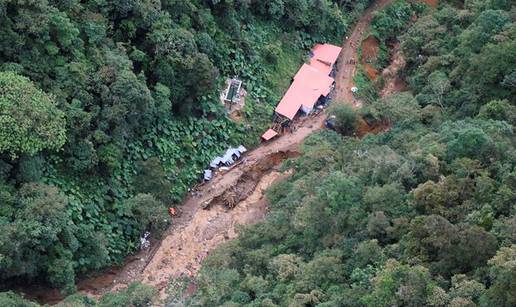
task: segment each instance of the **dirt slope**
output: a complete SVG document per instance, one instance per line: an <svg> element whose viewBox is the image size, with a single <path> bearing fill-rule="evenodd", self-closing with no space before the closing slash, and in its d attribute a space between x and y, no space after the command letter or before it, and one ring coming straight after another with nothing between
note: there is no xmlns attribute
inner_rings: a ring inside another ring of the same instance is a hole
<svg viewBox="0 0 516 307"><path fill-rule="evenodd" d="M196 192L189 196L181 207L181 215L173 220L173 224L160 242L152 242L151 248L129 258L121 268L114 268L95 274L93 277L81 280L78 284L78 290L92 296L99 296L106 292L122 288L134 281L139 281L156 286L163 296L169 278L183 274L194 275L200 267L202 260L218 245L237 236L239 225L254 223L264 218L267 208L262 192L274 182L288 175L278 172L277 167L283 160L296 155L299 144L311 133L323 127L324 113L320 115L306 118L299 123L295 131L250 151L240 163L222 175L218 175L208 184L200 186ZM381 9L394 0L379 0L368 9L344 43L342 53L337 65L335 101L350 103L359 106L351 94L352 78L356 69L355 64L347 64L348 59L358 60L356 49L360 43L374 11ZM232 201L234 208L229 211L225 206Z"/></svg>

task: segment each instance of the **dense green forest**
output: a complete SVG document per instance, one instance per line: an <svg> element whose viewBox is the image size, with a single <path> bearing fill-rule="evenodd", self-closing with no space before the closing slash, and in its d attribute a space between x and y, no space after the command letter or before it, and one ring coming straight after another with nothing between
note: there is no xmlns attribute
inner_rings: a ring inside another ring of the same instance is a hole
<svg viewBox="0 0 516 307"><path fill-rule="evenodd" d="M516 306L516 158L514 128L516 121L516 8L513 1L476 0L457 5L458 1L441 3L438 9L424 12L416 21L412 19L414 7L404 1L398 1L374 18L371 32L389 45L397 36L407 63L403 73L411 91L367 103L354 117L345 110L339 110L340 130L350 134L360 116L372 124L388 122L390 126L386 132L357 139L326 131L311 136L302 146L303 156L285 164L284 169L294 169L294 174L268 191L270 210L266 221L246 229L237 240L232 241L209 257L198 280L199 291L188 303L193 305L216 306Z"/></svg>
<svg viewBox="0 0 516 307"><path fill-rule="evenodd" d="M140 233L150 229L156 235L168 225L165 207L179 202L210 158L231 144L256 145L256 136L269 121L273 107L314 42L338 41L371 1L287 0L119 0L71 0L25 1L0 1L0 282L42 282L73 292L76 276L122 261L125 256L136 250ZM516 306L516 158L514 128L516 121L516 6L512 0L443 0L436 10L405 0L398 0L373 17L370 33L378 38L381 50L374 67L383 69L389 62L389 47L398 42L407 64L401 73L408 84L408 91L380 99L378 93L384 80L370 81L362 71L356 78L365 105L359 110L335 106L337 132L325 130L304 140L301 157L286 161L282 168L294 170L291 176L268 190L269 212L265 221L244 229L239 237L211 253L195 281L197 292L185 300L180 290L191 280L175 280L166 304L205 306ZM148 306L156 301L156 289L135 283L121 292L108 294L96 301L80 295L69 296L60 306ZM227 119L217 97L225 77L236 75L243 79L250 96L240 124ZM352 137L362 120L373 126L388 126L385 132L360 138ZM0 293L0 306L37 306L10 292Z"/></svg>
<svg viewBox="0 0 516 307"><path fill-rule="evenodd" d="M150 229L156 236L167 224L166 207L178 204L212 157L231 145L239 144L254 145L258 139L254 137L270 120L274 105L313 43L320 41L337 41L368 4L368 1L226 0L87 0L7 0L0 4L0 282L41 282L73 292L75 276L120 262L138 247L138 239L142 232ZM236 123L228 120L218 97L224 79L234 75L242 79L249 94L244 122Z"/></svg>

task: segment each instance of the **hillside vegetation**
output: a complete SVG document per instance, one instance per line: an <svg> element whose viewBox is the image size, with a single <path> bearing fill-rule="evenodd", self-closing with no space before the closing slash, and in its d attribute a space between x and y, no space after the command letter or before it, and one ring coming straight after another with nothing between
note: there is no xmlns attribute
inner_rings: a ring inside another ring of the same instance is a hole
<svg viewBox="0 0 516 307"><path fill-rule="evenodd" d="M0 282L8 286L12 282L23 284L37 282L73 292L76 276L120 262L138 248L139 236L148 229L156 236L168 225L167 207L177 205L211 159L229 146L242 143L253 145L257 140L256 135L270 119L274 105L314 42L339 41L347 28L367 5L369 1L225 0L165 0L159 1L55 0L35 1L7 0L0 3ZM249 94L243 123L234 123L227 119L218 98L224 79L234 75L241 77Z"/></svg>
<svg viewBox="0 0 516 307"><path fill-rule="evenodd" d="M371 124L390 123L388 131L360 139L344 137L330 130L310 136L302 147L303 155L283 166L295 170L291 177L268 191L270 210L266 221L245 229L239 238L219 249L208 258L198 280L199 292L187 303L208 306L514 306L516 302L516 168L514 125L516 117L515 99L516 95L516 8L508 1L465 1L463 8L442 2L438 9L428 11L411 23L412 7L406 1L397 1L382 13L377 14L372 24L380 41L399 39L407 64L403 72L411 91L367 103L358 114Z"/></svg>
<svg viewBox="0 0 516 307"><path fill-rule="evenodd" d="M409 91L378 98L384 80L371 81L359 71L359 94L367 91L360 110L339 106L334 109L337 131L324 130L307 138L301 148L302 156L286 161L282 167L293 174L267 191L269 211L265 221L243 229L237 238L211 252L197 277L172 280L165 304L176 306L393 306L508 307L516 305L516 157L514 127L516 120L516 8L511 0L443 0L435 10L409 0L397 0L373 17L370 33L378 39L380 50L375 69L388 65L388 46L399 45L407 65L400 71ZM366 6L368 1L252 0L72 1L9 1L0 3L0 201L0 275L4 283L16 280L45 282L72 292L76 275L118 262L137 247L138 236L146 229L158 234L166 225L165 206L178 202L209 158L227 145L253 138L271 113L272 107L314 41L337 41ZM136 283L116 293L109 293L96 300L80 295L69 296L58 306L159 306L157 289ZM224 76L241 75L251 95L243 123L232 123L224 116L216 96ZM38 306L9 291L0 293L0 306ZM381 133L352 138L360 124L386 128Z"/></svg>

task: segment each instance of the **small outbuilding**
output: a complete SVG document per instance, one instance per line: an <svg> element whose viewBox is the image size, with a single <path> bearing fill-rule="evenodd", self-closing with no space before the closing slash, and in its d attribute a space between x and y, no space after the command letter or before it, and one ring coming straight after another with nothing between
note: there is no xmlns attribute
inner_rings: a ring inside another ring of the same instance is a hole
<svg viewBox="0 0 516 307"><path fill-rule="evenodd" d="M278 135L278 133L272 129L268 129L261 137L264 141L266 141L270 140Z"/></svg>
<svg viewBox="0 0 516 307"><path fill-rule="evenodd" d="M240 100L241 94L240 96L241 91L242 81L234 78L227 81L227 87L223 93L223 99L225 103L227 103L234 104L239 102Z"/></svg>

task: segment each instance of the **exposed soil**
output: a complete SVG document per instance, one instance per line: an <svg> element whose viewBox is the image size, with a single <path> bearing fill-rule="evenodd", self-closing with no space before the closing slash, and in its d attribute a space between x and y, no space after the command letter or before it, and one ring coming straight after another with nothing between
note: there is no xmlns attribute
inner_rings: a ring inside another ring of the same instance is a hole
<svg viewBox="0 0 516 307"><path fill-rule="evenodd" d="M151 243L151 248L128 258L122 267L109 269L95 274L91 277L82 279L78 283L79 291L88 295L97 297L109 291L113 291L127 286L130 282L139 281L156 286L163 297L170 278L183 275L194 276L199 269L203 260L214 248L238 235L238 225L248 225L262 220L267 212L267 206L263 193L266 188L289 175L278 172L278 166L286 159L298 155L298 147L306 137L315 131L321 129L326 116L321 114L308 117L296 123L294 131L279 137L247 153L241 161L229 170L216 176L209 183L198 186L186 199L180 209L180 215L173 219L173 223L163 236L161 241ZM361 106L351 93L352 81L356 68L356 64L347 64L348 59L357 60L357 46L362 41L363 35L371 20L373 13L391 3L394 0L378 0L365 13L344 43L342 52L337 65L336 86L334 100L338 103L349 103L356 107ZM378 130L382 127L364 127L364 133ZM44 303L56 303L55 298L42 297Z"/></svg>
<svg viewBox="0 0 516 307"><path fill-rule="evenodd" d="M130 260L121 269L112 269L89 279L81 281L78 286L80 291L92 296L99 296L108 291L114 291L125 287L133 281L140 281L157 287L164 296L168 280L182 275L193 276L199 269L203 259L207 256L209 252L225 241L236 237L238 225L248 225L262 220L266 212L266 203L263 197L264 190L277 180L289 175L278 172L277 167L285 160L299 155L297 151L289 149L296 147L286 146L284 151L275 151L270 144L261 147L245 156L241 162L226 172L214 178L211 182L198 186L191 194L181 208L181 215L173 221L173 225L166 233L161 242L155 242L153 249L141 252ZM310 128L304 127L297 134L293 133L294 140L307 135Z"/></svg>
<svg viewBox="0 0 516 307"><path fill-rule="evenodd" d="M361 47L362 53L362 64L365 70L368 75L372 80L376 80L379 73L378 71L371 63L375 61L377 58L379 50L379 42L374 36L370 35L366 39L362 41Z"/></svg>
<svg viewBox="0 0 516 307"><path fill-rule="evenodd" d="M237 122L242 122L244 119L243 115L241 111L242 110L237 110L229 114L229 118L234 121Z"/></svg>
<svg viewBox="0 0 516 307"><path fill-rule="evenodd" d="M257 183L255 189L249 194L242 194L242 199L234 209L230 210L218 203L214 204L210 210L197 210L189 224L164 239L160 248L142 274L144 283L153 285L159 289L162 299L170 279L185 276L194 276L198 271L204 258L208 256L209 252L214 249L222 243L235 238L238 234L238 226L254 224L265 217L267 209L267 204L263 196L264 191L275 182L289 175L289 173L283 173L273 170L262 176Z"/></svg>
<svg viewBox="0 0 516 307"><path fill-rule="evenodd" d="M393 93L405 91L407 89L407 85L401 73L406 64L406 62L400 49L399 44L396 44L393 49L393 55L389 66L384 69L382 73L382 77L385 82L384 88L381 91L379 96L384 97L391 95Z"/></svg>
<svg viewBox="0 0 516 307"><path fill-rule="evenodd" d="M379 73L377 69L374 68L371 64L367 63L363 63L363 67L366 73L369 77L370 78L374 81L376 80Z"/></svg>
<svg viewBox="0 0 516 307"><path fill-rule="evenodd" d="M288 152L278 152L261 159L247 170L237 181L235 185L226 190L222 193L214 198L210 201L203 204L203 209L209 209L213 206L219 205L231 210L242 201L244 201L256 188L263 174L279 164L286 159L299 156L297 152L286 151Z"/></svg>
<svg viewBox="0 0 516 307"><path fill-rule="evenodd" d="M439 2L439 0L419 0L419 1L427 4L434 8L438 6Z"/></svg>
<svg viewBox="0 0 516 307"><path fill-rule="evenodd" d="M392 0L378 0L367 9L362 17L355 27L351 34L347 36L347 38L344 43L343 48L339 62L337 63L336 86L334 100L338 102L348 103L356 107L360 107L361 105L360 101L353 96L351 89L354 86L353 79L357 68L356 63L359 61L357 52L357 48L363 39L363 34L370 24L374 12L383 8L394 1ZM351 63L347 62L352 59Z"/></svg>
<svg viewBox="0 0 516 307"><path fill-rule="evenodd" d="M356 136L360 138L364 137L367 134L377 134L383 132L384 132L389 129L390 125L387 121L382 121L376 122L373 124L366 123L368 122L361 118L357 129Z"/></svg>

